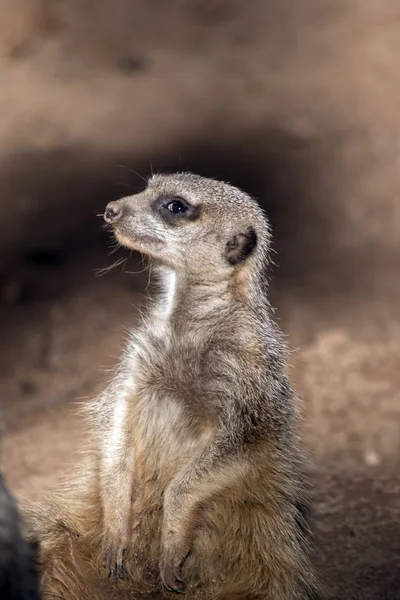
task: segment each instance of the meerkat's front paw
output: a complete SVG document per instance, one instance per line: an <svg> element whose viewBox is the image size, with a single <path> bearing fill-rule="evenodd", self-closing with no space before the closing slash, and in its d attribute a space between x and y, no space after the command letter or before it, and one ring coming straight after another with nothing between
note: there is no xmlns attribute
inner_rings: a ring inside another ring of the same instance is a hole
<svg viewBox="0 0 400 600"><path fill-rule="evenodd" d="M184 593L187 585L183 579L182 569L190 552L179 547L175 544L170 542L171 543L164 544L164 550L159 564L161 580L166 589L178 593Z"/></svg>
<svg viewBox="0 0 400 600"><path fill-rule="evenodd" d="M113 578L115 582L119 579L124 579L126 574L124 564L126 552L126 545L123 538L109 533L104 536L102 546L102 550L103 566L108 577Z"/></svg>

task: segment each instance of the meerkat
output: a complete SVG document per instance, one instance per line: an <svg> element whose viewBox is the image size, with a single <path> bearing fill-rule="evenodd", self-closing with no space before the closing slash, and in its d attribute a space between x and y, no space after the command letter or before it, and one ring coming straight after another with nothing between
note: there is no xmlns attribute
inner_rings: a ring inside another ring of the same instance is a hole
<svg viewBox="0 0 400 600"><path fill-rule="evenodd" d="M302 457L297 444L292 390L286 373L285 342L271 315L266 278L271 237L269 223L258 203L242 191L226 183L187 173L152 176L145 190L107 205L104 217L120 244L148 256L162 289L140 326L130 334L126 349L108 388L87 409L92 434L86 457L77 474L44 505L30 513L41 549L42 594L44 599L86 600L174 598L178 592L193 600L316 600L317 587L308 552L307 497Z"/></svg>
<svg viewBox="0 0 400 600"><path fill-rule="evenodd" d="M36 576L35 549L28 544L23 535L20 516L16 501L6 485L3 475L0 472L0 599L5 600L39 600L38 587Z"/></svg>

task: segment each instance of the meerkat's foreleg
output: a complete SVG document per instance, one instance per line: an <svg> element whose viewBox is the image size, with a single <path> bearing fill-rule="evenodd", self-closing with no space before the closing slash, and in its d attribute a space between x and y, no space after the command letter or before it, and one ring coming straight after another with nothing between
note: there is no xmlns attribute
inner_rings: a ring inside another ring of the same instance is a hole
<svg viewBox="0 0 400 600"><path fill-rule="evenodd" d="M114 405L109 428L106 435L107 439L103 442L100 463L101 496L103 512L103 542L102 547L103 563L108 575L117 578L124 578L124 557L129 541L131 522L131 513L135 455L132 430L130 426L131 421L128 416L129 406L129 397L126 393L113 399Z"/></svg>
<svg viewBox="0 0 400 600"><path fill-rule="evenodd" d="M204 449L200 455L190 461L173 479L164 494L162 537L162 551L160 563L160 573L163 583L168 590L179 592L183 592L186 584L182 579L182 568L191 550L194 533L194 525L198 511L211 498L233 482L235 477L240 475L241 471L237 459L232 461L232 447L233 439L228 429L217 432L209 445ZM243 469L245 464L243 460Z"/></svg>

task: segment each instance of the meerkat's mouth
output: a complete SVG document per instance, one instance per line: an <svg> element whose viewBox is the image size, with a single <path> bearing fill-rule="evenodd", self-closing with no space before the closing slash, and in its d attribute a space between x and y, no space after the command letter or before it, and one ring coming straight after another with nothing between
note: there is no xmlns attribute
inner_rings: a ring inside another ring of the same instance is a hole
<svg viewBox="0 0 400 600"><path fill-rule="evenodd" d="M114 234L118 242L123 246L129 249L134 250L145 253L154 250L160 250L164 246L164 242L160 239L154 236L143 234L127 235L119 230L118 228L114 228Z"/></svg>

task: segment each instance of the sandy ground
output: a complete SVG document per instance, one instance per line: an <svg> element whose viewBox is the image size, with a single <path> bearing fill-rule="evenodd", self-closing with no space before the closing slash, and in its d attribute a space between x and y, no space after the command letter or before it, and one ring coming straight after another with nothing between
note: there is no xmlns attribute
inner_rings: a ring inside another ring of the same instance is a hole
<svg viewBox="0 0 400 600"><path fill-rule="evenodd" d="M341 600L392 600L400 598L399 414L400 410L400 129L399 104L400 8L396 0L309 0L275 3L252 0L245 8L233 0L204 2L177 0L165 5L141 0L51 2L44 0L0 0L0 376L6 432L3 442L3 460L9 483L22 501L37 499L75 463L84 434L76 410L104 384L121 351L126 329L135 322L137 302L145 302L146 278L116 269L99 278L94 272L114 262L96 216L108 200L132 191L141 183L135 171L145 174L152 168L188 168L240 184L259 198L273 223L276 254L271 293L280 323L292 346L291 371L304 411L303 435L310 449L315 497L315 559L328 595ZM138 272L142 267L130 258L124 270Z"/></svg>

